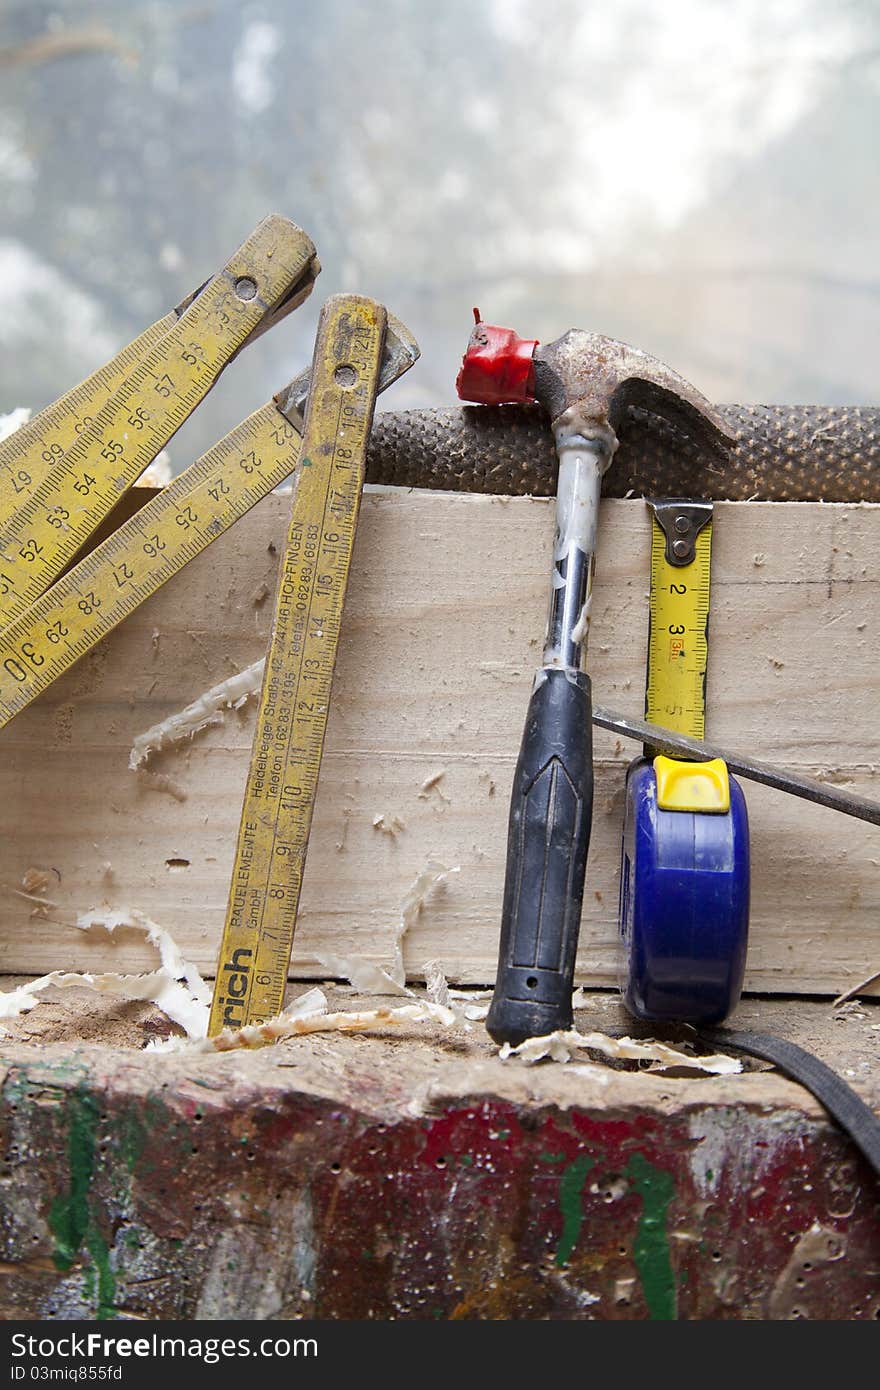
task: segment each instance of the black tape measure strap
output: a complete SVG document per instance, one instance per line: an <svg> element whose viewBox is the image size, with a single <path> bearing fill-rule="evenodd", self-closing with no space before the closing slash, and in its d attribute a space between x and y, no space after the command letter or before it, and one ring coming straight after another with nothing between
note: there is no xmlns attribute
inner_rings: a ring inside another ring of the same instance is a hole
<svg viewBox="0 0 880 1390"><path fill-rule="evenodd" d="M745 1052L772 1063L788 1076L805 1087L818 1099L860 1150L876 1174L880 1177L880 1119L840 1075L809 1052L790 1042L771 1035L736 1030L699 1028L698 1033L702 1039L721 1049L729 1048Z"/></svg>

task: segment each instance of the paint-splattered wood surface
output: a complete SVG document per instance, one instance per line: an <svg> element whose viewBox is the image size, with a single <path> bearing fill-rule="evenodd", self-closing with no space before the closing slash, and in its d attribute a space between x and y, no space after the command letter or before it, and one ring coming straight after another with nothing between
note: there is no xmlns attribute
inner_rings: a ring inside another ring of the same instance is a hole
<svg viewBox="0 0 880 1390"><path fill-rule="evenodd" d="M416 976L427 959L440 958L452 980L488 983L494 972L510 781L544 625L553 510L546 501L387 491L367 494L362 514L293 964L297 976L321 975L315 956L322 951L389 961L403 896L430 856L461 869L432 898L405 942L407 968ZM253 722L252 706L152 761L146 774L127 770L133 737L263 654L288 501L274 495L224 537L1 734L0 928L6 970L33 974L55 967L144 969L150 961L139 937L86 939L65 924L97 904L138 909L171 929L187 954L211 971L221 928ZM717 741L880 797L876 692L880 683L880 506L741 503L716 508L707 728ZM836 992L877 969L876 923L880 900L880 831L820 808L747 785L753 844L753 908L747 986L768 991ZM635 715L642 711L649 531L645 506L634 499L603 504L590 657L596 699ZM597 731L597 797L579 965L581 980L614 983L618 856L624 769L634 750ZM48 908L17 895L29 886Z"/></svg>
<svg viewBox="0 0 880 1390"><path fill-rule="evenodd" d="M396 1036L311 1036L255 1052L206 1057L147 1055L80 1042L83 1020L63 997L15 1024L20 1040L4 1042L0 1126L5 1168L0 1190L0 1318L290 1318L867 1319L877 1317L880 1282L874 1183L866 1166L806 1092L772 1072L698 1079L615 1071L606 1066L500 1061L481 1026L403 1028ZM851 1070L862 1093L876 1101L875 1004L834 1018L827 1002L762 1000L743 1004L734 1022L806 1043L831 1063ZM580 1029L627 1027L618 1002L590 996L576 1017ZM140 1043L143 1006L101 1003L91 1012L127 1021L129 1043ZM340 991L342 1008L358 1002Z"/></svg>

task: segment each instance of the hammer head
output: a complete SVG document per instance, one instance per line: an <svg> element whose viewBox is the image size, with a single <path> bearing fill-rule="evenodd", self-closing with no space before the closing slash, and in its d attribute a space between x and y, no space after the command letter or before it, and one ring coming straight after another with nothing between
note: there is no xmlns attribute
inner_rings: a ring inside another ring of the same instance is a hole
<svg viewBox="0 0 880 1390"><path fill-rule="evenodd" d="M477 320L456 384L461 399L496 404L503 401L540 403L548 413L557 438L578 433L587 437L615 430L622 417L635 409L664 419L700 446L724 454L734 441L717 410L697 389L659 360L618 340L580 330L571 330L553 343L542 345ZM511 359L517 363L514 391L509 388ZM527 357L531 371L523 369Z"/></svg>

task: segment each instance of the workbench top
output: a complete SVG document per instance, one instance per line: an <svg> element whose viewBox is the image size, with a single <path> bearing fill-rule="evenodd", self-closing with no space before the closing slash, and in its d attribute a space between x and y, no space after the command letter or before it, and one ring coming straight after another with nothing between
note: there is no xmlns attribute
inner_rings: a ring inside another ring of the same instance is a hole
<svg viewBox="0 0 880 1390"><path fill-rule="evenodd" d="M735 1076L670 1075L617 1069L587 1057L565 1063L500 1060L481 1023L402 1027L381 1035L312 1034L253 1051L206 1055L142 1053L143 1041L170 1031L152 1005L116 1004L65 990L10 1025L0 1106L6 1165L0 1191L4 1237L0 1283L0 1317L238 1318L870 1318L877 1311L880 1270L874 1176L811 1095L760 1063ZM880 1005L870 1002L835 1012L827 1001L745 999L732 1022L795 1040L841 1070L867 1100L880 1104L877 1062ZM635 1032L613 994L589 994L575 1021L581 1031ZM340 988L331 992L330 1007L393 1005Z"/></svg>

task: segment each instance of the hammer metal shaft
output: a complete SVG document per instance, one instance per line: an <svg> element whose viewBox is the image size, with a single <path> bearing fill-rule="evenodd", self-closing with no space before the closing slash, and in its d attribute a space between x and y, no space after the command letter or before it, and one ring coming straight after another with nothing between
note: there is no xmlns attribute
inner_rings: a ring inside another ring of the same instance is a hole
<svg viewBox="0 0 880 1390"><path fill-rule="evenodd" d="M543 667L579 669L588 637L601 481L611 457L611 448L607 440L569 436L558 444L559 468L556 516L557 526L551 586L547 635L543 655Z"/></svg>

